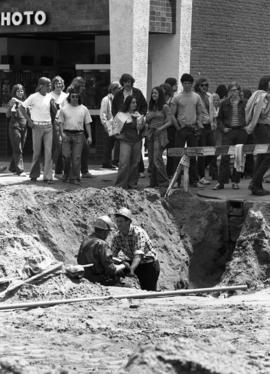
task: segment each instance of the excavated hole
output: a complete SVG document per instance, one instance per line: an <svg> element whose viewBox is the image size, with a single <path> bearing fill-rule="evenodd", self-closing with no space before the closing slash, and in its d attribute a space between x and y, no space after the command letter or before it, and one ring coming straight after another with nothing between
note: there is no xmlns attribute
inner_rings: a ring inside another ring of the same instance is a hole
<svg viewBox="0 0 270 374"><path fill-rule="evenodd" d="M241 200L222 201L214 200L205 200L200 202L201 206L190 206L189 210L182 207L173 207L175 215L180 231L187 232L191 238L192 250L190 254L190 261L188 279L189 288L211 287L217 285L222 279L227 263L231 261L236 242L239 236L246 218L250 204L245 203ZM194 214L189 213L193 208ZM201 224L201 229L197 227Z"/></svg>

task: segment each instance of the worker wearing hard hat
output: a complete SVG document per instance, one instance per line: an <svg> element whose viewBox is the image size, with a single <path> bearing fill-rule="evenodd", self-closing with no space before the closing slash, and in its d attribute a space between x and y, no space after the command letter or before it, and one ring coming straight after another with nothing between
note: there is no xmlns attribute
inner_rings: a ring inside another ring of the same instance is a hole
<svg viewBox="0 0 270 374"><path fill-rule="evenodd" d="M160 271L160 267L154 247L146 231L140 227L132 224L132 212L128 209L123 207L115 213L115 218L118 229L118 233L113 236L112 243L112 248L113 256L117 256L119 254L123 254L125 258L130 264L130 275L137 275L141 288L145 290L156 290L157 286L157 283Z"/></svg>
<svg viewBox="0 0 270 374"><path fill-rule="evenodd" d="M106 240L113 225L111 219L107 216L100 216L94 223L94 233L83 241L80 247L77 259L79 265L93 264L94 266L85 269L85 278L93 282L98 282L107 285L115 284L119 280L120 276L123 276L129 272L129 268L128 264L120 264L118 265L114 264L111 250Z"/></svg>

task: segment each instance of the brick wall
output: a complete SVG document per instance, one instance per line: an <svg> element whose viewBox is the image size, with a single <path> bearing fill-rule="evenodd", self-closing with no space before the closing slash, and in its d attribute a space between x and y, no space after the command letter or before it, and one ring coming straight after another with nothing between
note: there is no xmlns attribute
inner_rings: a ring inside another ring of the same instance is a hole
<svg viewBox="0 0 270 374"><path fill-rule="evenodd" d="M150 32L157 33L175 33L175 18L176 4L176 0L150 0Z"/></svg>
<svg viewBox="0 0 270 374"><path fill-rule="evenodd" d="M208 77L212 91L220 83L227 83L232 80L236 80L240 83L242 87L255 89L261 76L265 74L270 74L270 45L269 41L270 29L270 1L266 0L224 0L220 1L206 0L193 0L192 38L191 65L191 72L196 78L200 75Z"/></svg>

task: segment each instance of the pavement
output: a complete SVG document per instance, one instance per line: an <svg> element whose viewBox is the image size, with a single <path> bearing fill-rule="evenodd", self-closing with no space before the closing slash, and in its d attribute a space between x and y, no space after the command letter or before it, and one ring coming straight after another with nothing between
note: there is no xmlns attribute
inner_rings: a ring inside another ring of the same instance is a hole
<svg viewBox="0 0 270 374"><path fill-rule="evenodd" d="M189 188L189 191L203 198L210 199L243 201L252 202L270 202L270 195L262 196L253 196L248 188L251 179L242 179L239 185L240 189L236 190L232 189L231 183L225 185L224 189L217 191L213 189L217 182L209 179L210 183L202 188ZM105 169L100 165L89 165L89 171L93 178L82 178L80 187L86 187L103 188L113 186L116 178L117 170ZM6 171L0 173L0 187L2 186L26 184L30 184L29 174L31 165L30 161L24 162L26 177L17 176L10 172L8 170L9 163L4 160L0 161L0 168L6 165L7 169ZM139 179L139 189L141 190L145 188L149 185L149 178L146 167L145 177ZM65 185L65 189L68 184L62 182L60 178L54 178L54 184L50 187L54 188L61 189L61 185ZM264 188L270 190L270 183L264 183ZM37 183L42 183L42 173Z"/></svg>

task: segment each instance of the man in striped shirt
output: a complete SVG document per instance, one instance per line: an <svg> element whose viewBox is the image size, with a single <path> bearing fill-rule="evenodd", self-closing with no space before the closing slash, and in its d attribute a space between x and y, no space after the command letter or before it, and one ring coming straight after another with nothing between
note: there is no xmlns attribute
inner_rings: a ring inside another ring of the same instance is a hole
<svg viewBox="0 0 270 374"><path fill-rule="evenodd" d="M159 260L158 262L156 252L150 239L145 230L138 226L132 225L132 215L130 210L123 207L115 215L116 223L119 231L115 235L112 240L111 248L114 256L124 256L125 261L130 262L130 275L135 275L137 276L142 289L155 291L157 287L157 283L160 271Z"/></svg>
<svg viewBox="0 0 270 374"><path fill-rule="evenodd" d="M247 140L247 133L244 128L246 126L245 117L245 112L246 100L240 97L240 92L241 88L237 82L233 82L228 85L228 98L223 100L220 107L218 118L218 125L222 133L222 145L228 145L245 144ZM217 190L224 189L224 184L229 182L229 178L231 178L233 189L239 189L240 176L242 175L233 168L232 175L230 172L230 155L221 156L221 161L219 169L218 184L212 189Z"/></svg>

